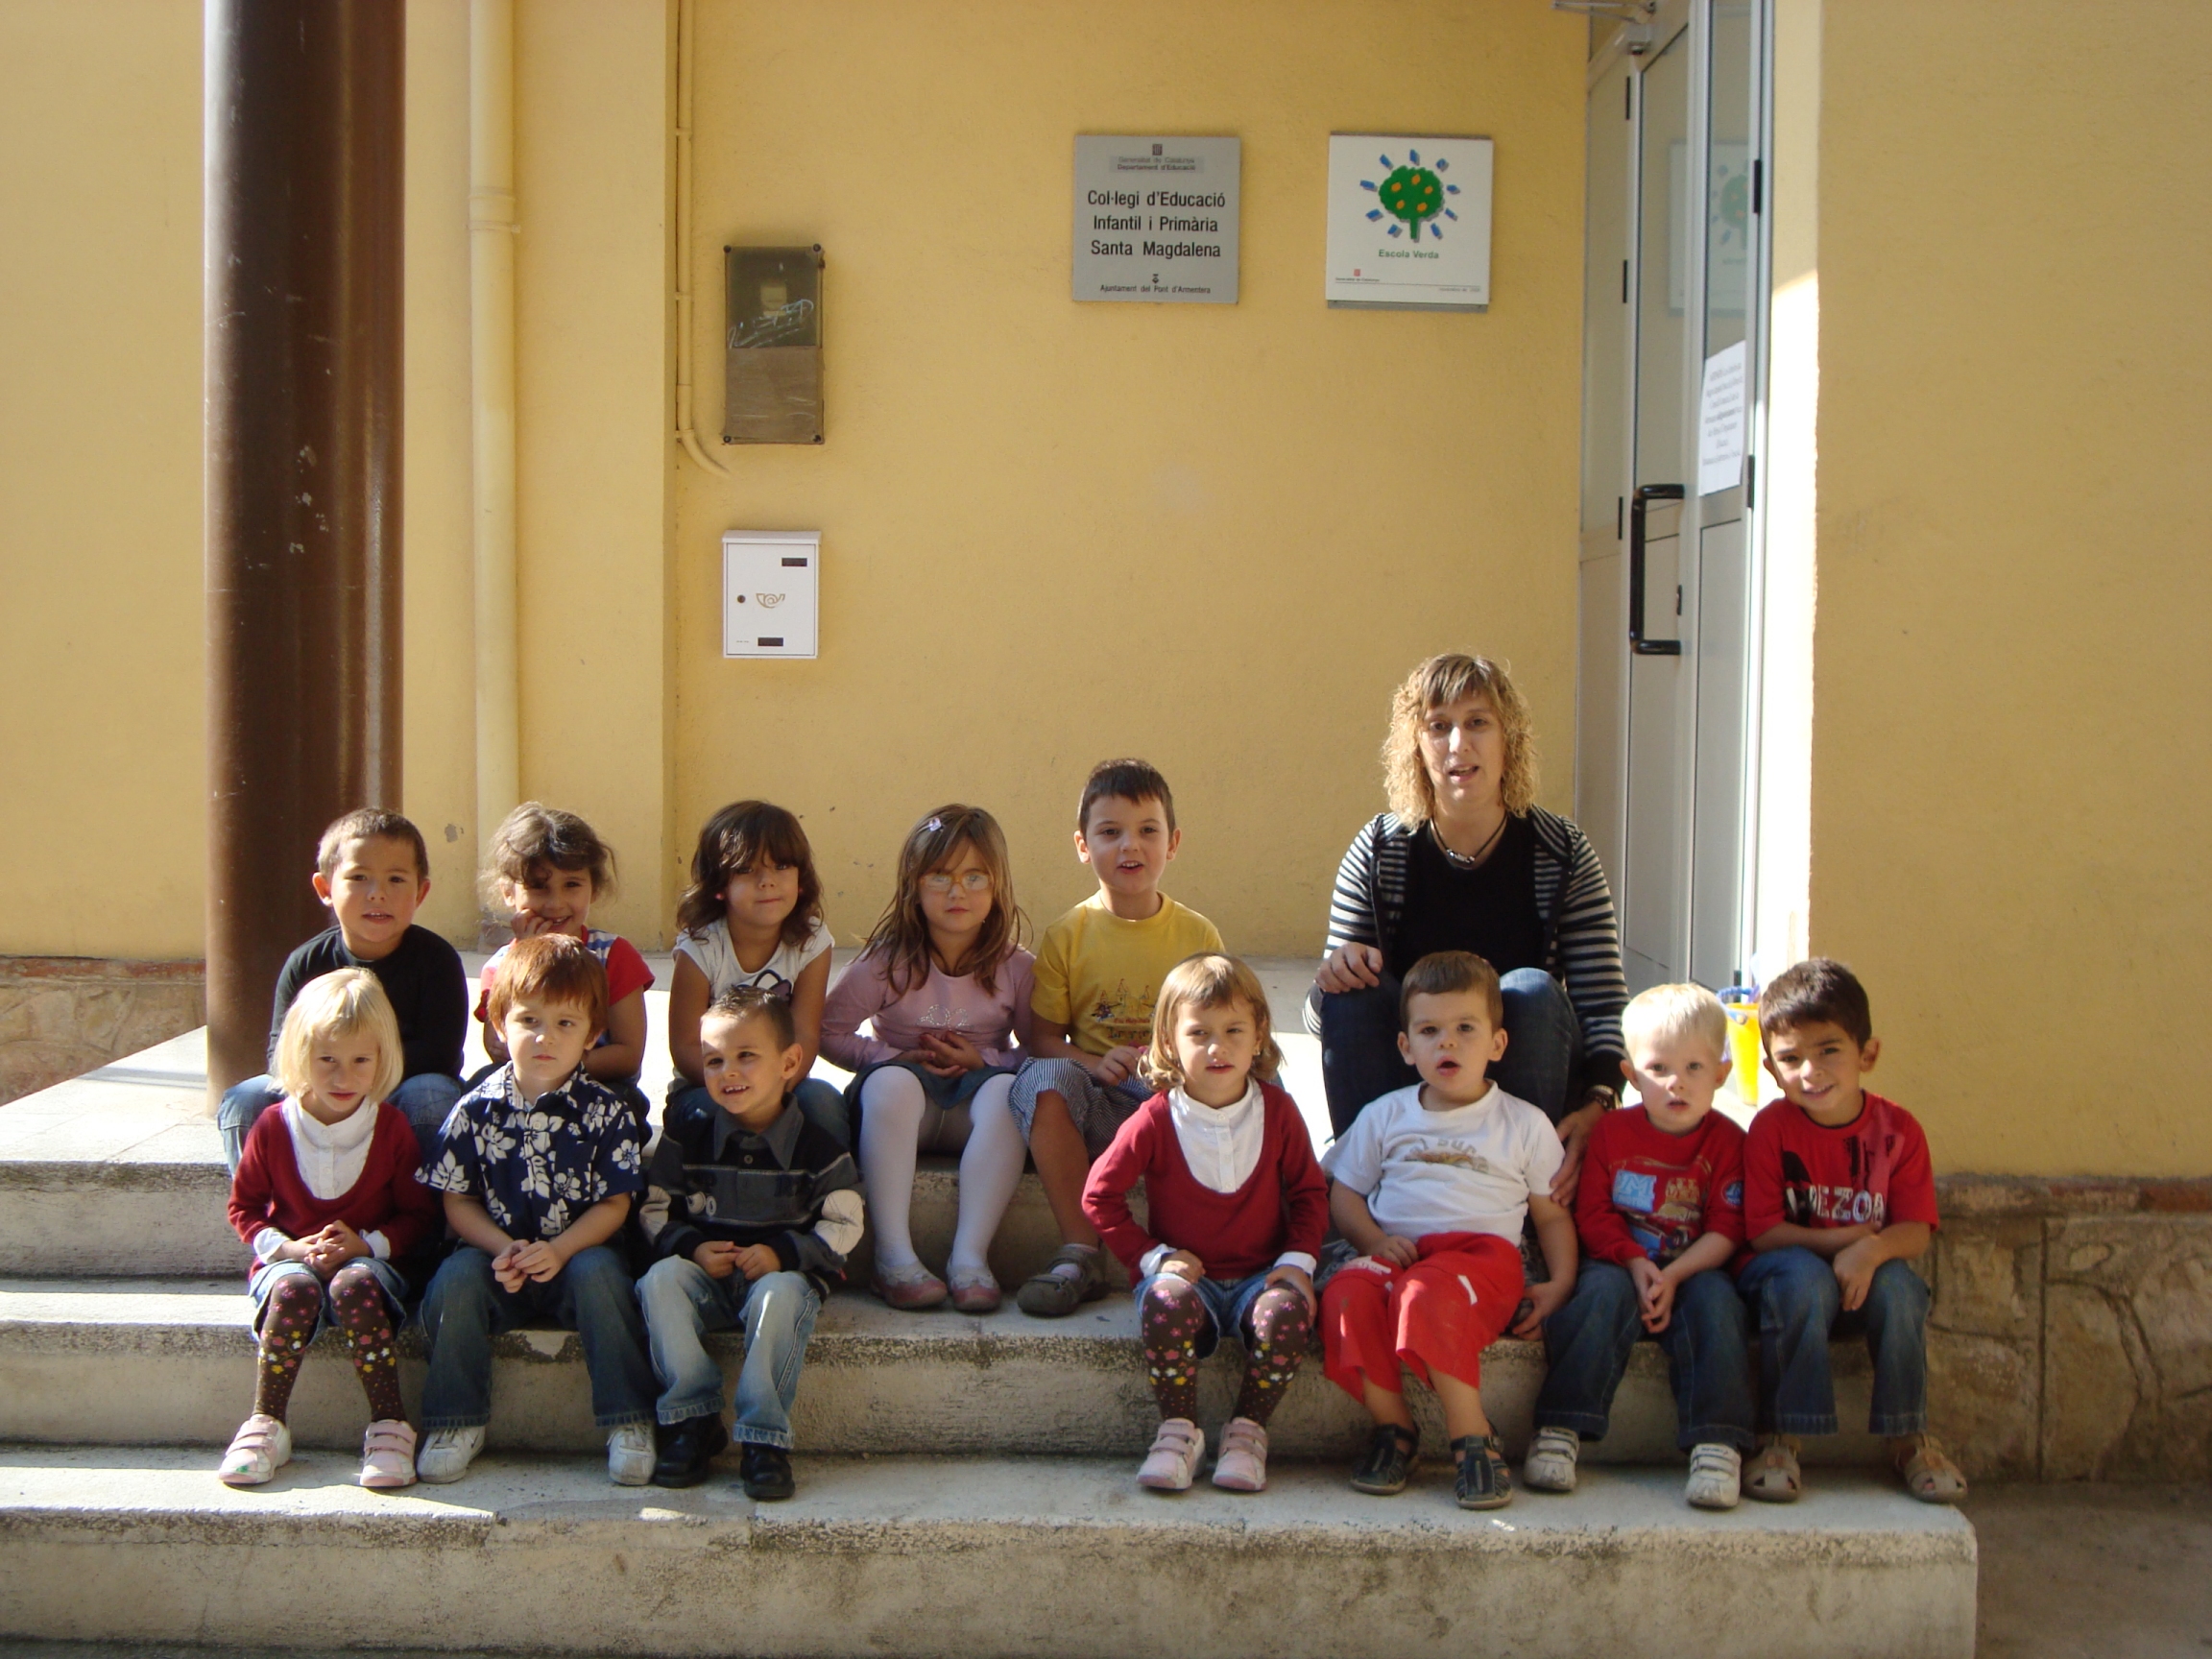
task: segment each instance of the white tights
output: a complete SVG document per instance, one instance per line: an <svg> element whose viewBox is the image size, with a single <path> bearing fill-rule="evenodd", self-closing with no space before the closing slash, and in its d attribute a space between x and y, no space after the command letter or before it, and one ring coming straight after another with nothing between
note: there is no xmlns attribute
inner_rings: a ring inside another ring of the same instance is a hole
<svg viewBox="0 0 2212 1659"><path fill-rule="evenodd" d="M862 1086L859 1159L878 1263L888 1270L910 1266L919 1261L911 1240L910 1213L920 1131L927 1100L919 1078L902 1067L884 1067L869 1074ZM1008 1104L1013 1077L1001 1074L986 1080L970 1103L972 1128L960 1163L958 1222L946 1272L969 1274L987 1272L987 1250L1009 1205L1026 1162L1026 1147Z"/></svg>

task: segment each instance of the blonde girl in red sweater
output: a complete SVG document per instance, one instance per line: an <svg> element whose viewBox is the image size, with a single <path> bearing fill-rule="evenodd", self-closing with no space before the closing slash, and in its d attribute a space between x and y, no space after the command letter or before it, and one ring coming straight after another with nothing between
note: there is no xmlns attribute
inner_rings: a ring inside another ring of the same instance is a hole
<svg viewBox="0 0 2212 1659"><path fill-rule="evenodd" d="M1222 1432L1213 1480L1218 1488L1256 1492L1265 1487L1266 1422L1311 1342L1315 1306L1311 1278L1329 1216L1326 1185L1295 1101L1271 1081L1281 1065L1263 990L1248 966L1212 951L1189 957L1167 974L1156 1002L1145 1073L1160 1090L1125 1122L1088 1176L1083 1212L1135 1280L1143 1355L1164 1421L1138 1479L1152 1490L1185 1491L1204 1456L1204 1436L1195 1424L1198 1364L1227 1333L1240 1337L1246 1358L1235 1414ZM1149 1227L1136 1223L1127 1195L1141 1178L1147 1190Z"/></svg>
<svg viewBox="0 0 2212 1659"><path fill-rule="evenodd" d="M409 1286L395 1262L428 1237L437 1217L436 1201L418 1180L419 1144L404 1116L387 1100L400 1080L404 1055L395 1013L374 974L352 968L325 975L304 986L286 1015L277 1046L276 1072L287 1097L257 1119L247 1140L228 1206L230 1222L254 1254L248 1284L259 1337L253 1407L221 1462L219 1479L237 1486L264 1484L292 1455L286 1413L301 1363L325 1321L340 1328L371 1406L360 1484L374 1488L403 1487L413 1482L416 1432L406 1421L398 1387L395 1337Z"/></svg>

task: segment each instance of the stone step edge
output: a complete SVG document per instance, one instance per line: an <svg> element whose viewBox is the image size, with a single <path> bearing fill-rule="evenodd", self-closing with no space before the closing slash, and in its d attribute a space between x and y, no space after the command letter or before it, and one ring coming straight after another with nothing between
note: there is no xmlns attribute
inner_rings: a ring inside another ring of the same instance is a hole
<svg viewBox="0 0 2212 1659"><path fill-rule="evenodd" d="M1745 1608L1784 1609L1793 1659L1965 1659L1973 1652L1977 1552L1971 1525L1856 1477L1815 1481L1798 1505L1708 1515L1688 1508L1671 1473L1596 1473L1573 1498L1522 1495L1503 1513L1457 1510L1443 1469L1423 1470L1404 1495L1380 1501L1350 1492L1340 1471L1284 1467L1261 1495L1143 1493L1131 1459L796 1458L798 1495L782 1504L753 1504L721 1479L684 1492L613 1488L592 1460L487 1457L459 1484L377 1495L349 1485L350 1458L307 1458L260 1490L222 1488L199 1453L90 1450L0 1454L0 1627L21 1636L331 1647L354 1642L586 1653L1035 1656L1039 1659L1456 1659L1509 1644L1520 1659L1580 1659L1617 1647L1722 1659L1773 1659L1775 1626ZM243 1594L253 1574L276 1563L316 1591L299 1599Z"/></svg>

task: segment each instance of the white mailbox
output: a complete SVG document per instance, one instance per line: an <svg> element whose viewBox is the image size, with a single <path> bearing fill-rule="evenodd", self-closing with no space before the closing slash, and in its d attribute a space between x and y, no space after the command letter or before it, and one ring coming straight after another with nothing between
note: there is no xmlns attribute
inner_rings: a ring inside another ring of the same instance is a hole
<svg viewBox="0 0 2212 1659"><path fill-rule="evenodd" d="M772 658L813 659L818 657L820 532L749 532L732 531L723 536L725 593L724 657L729 658Z"/></svg>

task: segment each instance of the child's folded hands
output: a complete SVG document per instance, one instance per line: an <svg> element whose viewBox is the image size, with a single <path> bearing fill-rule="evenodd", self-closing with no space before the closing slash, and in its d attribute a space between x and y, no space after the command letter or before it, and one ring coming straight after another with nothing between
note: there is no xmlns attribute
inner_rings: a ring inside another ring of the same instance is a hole
<svg viewBox="0 0 2212 1659"><path fill-rule="evenodd" d="M342 1220L334 1220L320 1231L299 1241L303 1251L303 1259L318 1275L326 1279L349 1261L373 1255L371 1248L355 1230Z"/></svg>
<svg viewBox="0 0 2212 1659"><path fill-rule="evenodd" d="M1675 1287L1673 1283L1649 1258L1639 1258L1628 1263L1628 1269L1638 1295L1640 1316L1646 1329L1654 1334L1664 1331L1670 1322Z"/></svg>

